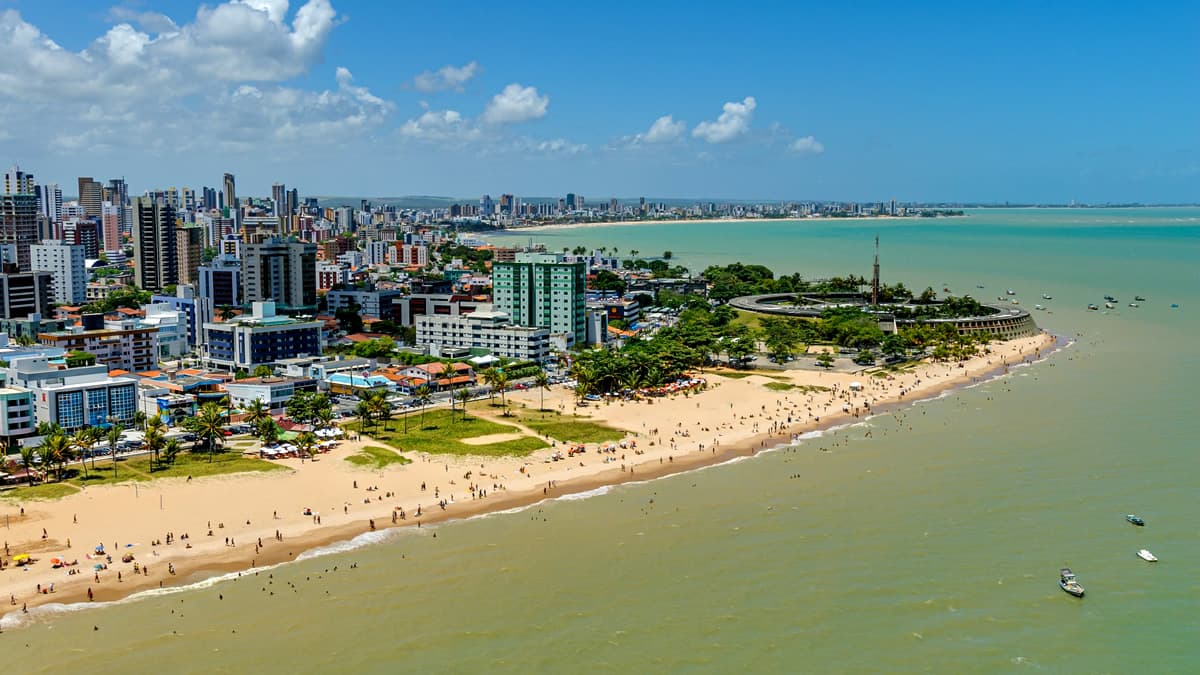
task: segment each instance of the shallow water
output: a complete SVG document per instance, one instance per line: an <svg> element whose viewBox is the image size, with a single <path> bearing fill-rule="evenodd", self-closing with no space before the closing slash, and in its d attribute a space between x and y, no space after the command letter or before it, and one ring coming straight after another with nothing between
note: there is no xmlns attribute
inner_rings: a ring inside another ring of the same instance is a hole
<svg viewBox="0 0 1200 675"><path fill-rule="evenodd" d="M1193 646L1200 541L1194 531L1197 419L1192 385L1200 371L1193 344L1200 298L1200 209L976 211L964 219L819 223L672 224L535 233L553 250L582 243L659 253L668 249L689 268L738 259L813 278L851 272L868 275L875 231L881 234L883 276L917 289L930 285L990 298L1013 287L1025 307L1045 303L1053 313L1035 312L1039 324L1075 342L1042 364L1013 370L1007 377L744 461L489 517L389 535L386 541L191 590L63 614L0 634L2 653L32 671L90 668L208 672L320 670L391 672L429 667L507 672L593 670L989 672L1028 667L1047 672L1196 671L1200 654ZM1056 588L1058 567L1073 567L1089 593L1077 601ZM1122 301L1109 313L1084 310L1110 292ZM1146 546L1162 560L1151 566L1133 555ZM1126 512L1144 516L1145 529L1124 523ZM1149 298L1139 309L1125 307L1136 293Z"/></svg>

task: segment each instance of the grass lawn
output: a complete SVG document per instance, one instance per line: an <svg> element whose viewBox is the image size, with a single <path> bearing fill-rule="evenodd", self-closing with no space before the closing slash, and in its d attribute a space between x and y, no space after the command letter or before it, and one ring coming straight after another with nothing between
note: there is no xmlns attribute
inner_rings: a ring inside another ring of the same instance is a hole
<svg viewBox="0 0 1200 675"><path fill-rule="evenodd" d="M411 460L400 455L390 449L379 446L366 446L362 451L354 455L346 457L345 461L360 467L376 469L381 469L393 464L398 464L402 465L411 463Z"/></svg>
<svg viewBox="0 0 1200 675"><path fill-rule="evenodd" d="M740 324L745 325L753 329L757 329L761 328L760 315L758 313L735 309L737 316L731 322L733 325Z"/></svg>
<svg viewBox="0 0 1200 675"><path fill-rule="evenodd" d="M460 439L496 434L519 433L517 428L469 416L464 421L461 410L453 413L447 409L426 410L423 421L420 412L409 413L408 434L404 433L404 421L400 419L393 420L386 425L373 424L362 430L358 421L345 425L347 429L358 431L399 451L435 454L501 456L525 456L548 445L539 438L529 437L483 445L471 445L460 442Z"/></svg>
<svg viewBox="0 0 1200 675"><path fill-rule="evenodd" d="M776 380L787 380L787 377L775 374L768 371L756 370L719 370L714 373L721 377L733 379L743 379L754 375Z"/></svg>
<svg viewBox="0 0 1200 675"><path fill-rule="evenodd" d="M178 454L174 464L150 471L151 458L147 456L118 461L115 477L111 460L98 461L93 470L89 461L86 476L78 465L70 466L64 473L63 481L16 489L0 493L5 499L55 499L75 493L83 486L105 485L134 481L142 482L171 477L197 477L235 473L288 470L286 466L255 458L245 457L235 452L216 453L210 462L207 454L193 454L186 452Z"/></svg>
<svg viewBox="0 0 1200 675"><path fill-rule="evenodd" d="M783 382L769 382L762 385L766 388L773 391L788 391L796 388L796 385Z"/></svg>
<svg viewBox="0 0 1200 675"><path fill-rule="evenodd" d="M564 415L556 411L540 412L523 411L518 414L518 421L541 434L564 442L591 443L620 440L626 436L625 432L590 420L590 418L573 415Z"/></svg>
<svg viewBox="0 0 1200 675"><path fill-rule="evenodd" d="M38 500L55 500L79 492L79 488L68 483L49 483L17 488L0 492L0 497L15 501Z"/></svg>

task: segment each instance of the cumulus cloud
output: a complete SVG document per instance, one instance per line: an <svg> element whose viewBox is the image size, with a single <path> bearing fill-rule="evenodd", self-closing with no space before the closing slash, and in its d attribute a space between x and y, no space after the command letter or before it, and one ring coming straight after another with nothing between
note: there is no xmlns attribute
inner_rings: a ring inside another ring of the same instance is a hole
<svg viewBox="0 0 1200 675"><path fill-rule="evenodd" d="M714 121L705 121L698 124L693 130L692 135L710 143L724 143L735 139L745 134L749 129L750 122L757 104L754 97L748 96L741 102L728 102L724 104L722 114Z"/></svg>
<svg viewBox="0 0 1200 675"><path fill-rule="evenodd" d="M447 65L435 71L426 70L415 77L412 85L416 90L428 93L447 90L463 91L465 84L475 77L482 70L476 61L472 61L460 67Z"/></svg>
<svg viewBox="0 0 1200 675"><path fill-rule="evenodd" d="M669 142L677 139L682 135L686 128L686 122L674 120L672 115L667 115L657 118L647 132L638 136L647 143L658 143Z"/></svg>
<svg viewBox="0 0 1200 675"><path fill-rule="evenodd" d="M480 129L455 110L428 110L420 116L406 121L399 129L401 136L411 139L421 141L458 142L478 141L482 136Z"/></svg>
<svg viewBox="0 0 1200 675"><path fill-rule="evenodd" d="M798 154L813 155L818 155L823 153L825 149L823 144L817 140L814 136L810 135L805 137L795 139L789 146L790 150Z"/></svg>
<svg viewBox="0 0 1200 675"><path fill-rule="evenodd" d="M501 124L516 123L545 117L549 102L549 97L540 95L535 87L525 87L516 82L506 86L500 93L495 95L487 105L482 116L484 122L490 124Z"/></svg>
<svg viewBox="0 0 1200 675"><path fill-rule="evenodd" d="M564 155L576 155L586 152L590 147L586 144L575 144L561 138L557 138L533 143L533 148L539 152L547 154Z"/></svg>
<svg viewBox="0 0 1200 675"><path fill-rule="evenodd" d="M394 106L356 83L348 69L336 68L333 88L313 90L282 86L281 82L305 73L322 60L326 41L339 20L329 0L305 0L290 17L288 0L232 0L214 5L202 5L189 23L177 24L164 15L115 7L107 15L117 23L79 52L64 49L14 10L0 11L0 91L0 116L17 128L38 128L41 145L62 152L96 150L133 143L182 151L193 149L264 149L263 141L314 143L337 142L383 124Z"/></svg>
<svg viewBox="0 0 1200 675"><path fill-rule="evenodd" d="M111 7L108 13L108 20L114 22L136 23L144 30L153 33L170 33L178 31L178 27L172 19L164 14L150 11L140 11L121 6Z"/></svg>

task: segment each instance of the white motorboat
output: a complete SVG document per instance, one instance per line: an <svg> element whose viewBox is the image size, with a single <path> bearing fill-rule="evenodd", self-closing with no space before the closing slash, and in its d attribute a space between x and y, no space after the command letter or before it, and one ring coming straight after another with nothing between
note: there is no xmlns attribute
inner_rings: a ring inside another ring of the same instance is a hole
<svg viewBox="0 0 1200 675"><path fill-rule="evenodd" d="M1157 562L1158 560L1156 556L1146 549L1142 549L1137 552L1137 556L1142 559L1148 562Z"/></svg>

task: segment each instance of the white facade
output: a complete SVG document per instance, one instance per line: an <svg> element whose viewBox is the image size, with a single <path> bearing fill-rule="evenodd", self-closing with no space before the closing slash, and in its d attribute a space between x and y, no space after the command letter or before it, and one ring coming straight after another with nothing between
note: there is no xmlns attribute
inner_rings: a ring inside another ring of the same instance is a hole
<svg viewBox="0 0 1200 675"><path fill-rule="evenodd" d="M48 240L42 243L30 246L32 271L49 271L52 276L51 290L54 303L73 305L82 304L86 299L87 273L85 263L85 248L81 245L66 244L58 240Z"/></svg>
<svg viewBox="0 0 1200 675"><path fill-rule="evenodd" d="M550 333L547 328L524 327L511 324L507 314L489 309L459 316L435 315L424 315L416 318L416 343L434 346L473 349L483 349L495 355L507 358L545 362L551 358Z"/></svg>
<svg viewBox="0 0 1200 675"><path fill-rule="evenodd" d="M388 264L388 251L392 249L391 242L383 241L368 241L366 247L366 252L367 264L372 266L377 265Z"/></svg>
<svg viewBox="0 0 1200 675"><path fill-rule="evenodd" d="M188 331L188 316L186 312L173 309L168 303L152 303L141 306L147 315L138 322L138 327L152 327L157 329L158 359L163 360L177 360L189 352Z"/></svg>

